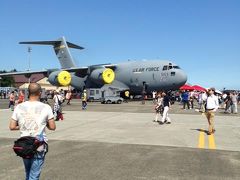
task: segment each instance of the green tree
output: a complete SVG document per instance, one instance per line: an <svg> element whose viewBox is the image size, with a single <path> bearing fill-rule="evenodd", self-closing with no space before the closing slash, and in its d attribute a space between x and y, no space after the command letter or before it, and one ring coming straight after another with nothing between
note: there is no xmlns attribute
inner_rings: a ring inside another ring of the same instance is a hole
<svg viewBox="0 0 240 180"><path fill-rule="evenodd" d="M0 87L13 87L15 84L14 78L11 76L3 76L5 77L1 77L0 82ZM5 70L1 71L0 72L1 73L7 73L7 71ZM14 69L9 72L16 72L16 69Z"/></svg>

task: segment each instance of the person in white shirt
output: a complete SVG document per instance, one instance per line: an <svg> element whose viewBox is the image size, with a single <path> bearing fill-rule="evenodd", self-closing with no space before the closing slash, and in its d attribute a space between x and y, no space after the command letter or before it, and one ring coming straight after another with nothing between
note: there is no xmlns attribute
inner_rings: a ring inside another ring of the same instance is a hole
<svg viewBox="0 0 240 180"><path fill-rule="evenodd" d="M202 108L203 102L203 93L205 92L200 92L198 96L198 97L199 110L203 109Z"/></svg>
<svg viewBox="0 0 240 180"><path fill-rule="evenodd" d="M231 99L231 104L232 102L231 107L231 112L235 114L237 114L237 94L234 92L233 91L230 95Z"/></svg>
<svg viewBox="0 0 240 180"><path fill-rule="evenodd" d="M157 92L154 90L152 93L153 103L156 104L156 96Z"/></svg>
<svg viewBox="0 0 240 180"><path fill-rule="evenodd" d="M29 94L29 101L26 101L16 106L9 124L9 130L20 130L20 136L23 137L28 136L35 137L44 142L47 143L47 139L45 131L46 127L50 130L55 130L56 126L53 117L54 117L50 106L39 101L41 94L41 86L36 83L31 83L28 88ZM23 158L23 162L25 167L26 180L32 179L30 180L38 180L40 177L41 170L43 166L46 152L46 148L43 144L37 149L37 153L31 158Z"/></svg>
<svg viewBox="0 0 240 180"><path fill-rule="evenodd" d="M201 92L199 95L199 109L201 112L205 112L205 103L207 102L205 102L207 98L207 96L206 92Z"/></svg>
<svg viewBox="0 0 240 180"><path fill-rule="evenodd" d="M158 92L156 99L156 104L154 108L155 110L155 118L154 122L159 122L158 120L158 116L159 118L161 114L162 116L163 108L163 103L162 105L163 100L162 93L160 92Z"/></svg>
<svg viewBox="0 0 240 180"><path fill-rule="evenodd" d="M208 95L206 99L206 105L205 114L207 118L209 126L208 131L208 135L210 135L215 132L214 123L214 119L215 113L219 106L218 98L214 95L215 89L216 88L212 88L208 89Z"/></svg>
<svg viewBox="0 0 240 180"><path fill-rule="evenodd" d="M54 91L54 95L53 99L54 103L53 108L53 113L55 117L55 120L58 121L59 119L63 120L62 109L62 104L64 100L62 96L60 95L58 91Z"/></svg>

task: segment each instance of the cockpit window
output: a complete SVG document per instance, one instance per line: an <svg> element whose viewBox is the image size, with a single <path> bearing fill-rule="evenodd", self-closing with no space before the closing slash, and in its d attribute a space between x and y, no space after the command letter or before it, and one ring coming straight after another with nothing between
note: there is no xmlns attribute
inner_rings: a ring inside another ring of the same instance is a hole
<svg viewBox="0 0 240 180"><path fill-rule="evenodd" d="M173 66L174 69L180 69L180 67L178 66Z"/></svg>
<svg viewBox="0 0 240 180"><path fill-rule="evenodd" d="M163 71L168 69L168 66L164 65L166 66L163 66Z"/></svg>
<svg viewBox="0 0 240 180"><path fill-rule="evenodd" d="M180 69L180 67L178 66L167 65L163 66L163 71L167 70L176 69Z"/></svg>

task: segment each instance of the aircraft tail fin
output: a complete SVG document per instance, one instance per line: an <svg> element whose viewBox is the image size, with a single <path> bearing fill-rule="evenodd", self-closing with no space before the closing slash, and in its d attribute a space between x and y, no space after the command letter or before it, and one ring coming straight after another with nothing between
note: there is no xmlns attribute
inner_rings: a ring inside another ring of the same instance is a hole
<svg viewBox="0 0 240 180"><path fill-rule="evenodd" d="M80 50L84 49L83 47L76 45L72 43L66 41L64 37L61 37L61 38L55 41L38 41L22 42L18 43L21 44L26 44L43 45L53 45L54 50L57 57L58 58L61 65L61 68L66 69L64 68L69 68L76 67L73 59L69 49L70 48L80 49Z"/></svg>

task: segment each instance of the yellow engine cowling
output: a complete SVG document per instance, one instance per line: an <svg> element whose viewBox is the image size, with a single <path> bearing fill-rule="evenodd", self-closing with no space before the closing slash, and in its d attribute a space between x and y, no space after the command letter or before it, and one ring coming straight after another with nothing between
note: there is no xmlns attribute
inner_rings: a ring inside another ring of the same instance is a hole
<svg viewBox="0 0 240 180"><path fill-rule="evenodd" d="M53 85L60 86L66 86L70 85L71 81L72 77L71 79L71 74L67 71L54 71L56 72L52 72L49 76L48 78L49 82Z"/></svg>
<svg viewBox="0 0 240 180"><path fill-rule="evenodd" d="M102 75L103 81L107 84L109 84L113 82L115 78L115 74L113 70L109 68L107 68L103 71Z"/></svg>
<svg viewBox="0 0 240 180"><path fill-rule="evenodd" d="M58 79L59 84L63 86L68 86L71 82L71 74L67 71L61 71L58 75L57 79Z"/></svg>
<svg viewBox="0 0 240 180"><path fill-rule="evenodd" d="M98 68L100 69L96 69L92 71L90 75L90 79L99 84L110 84L114 81L115 77L115 74L113 70L109 68Z"/></svg>

